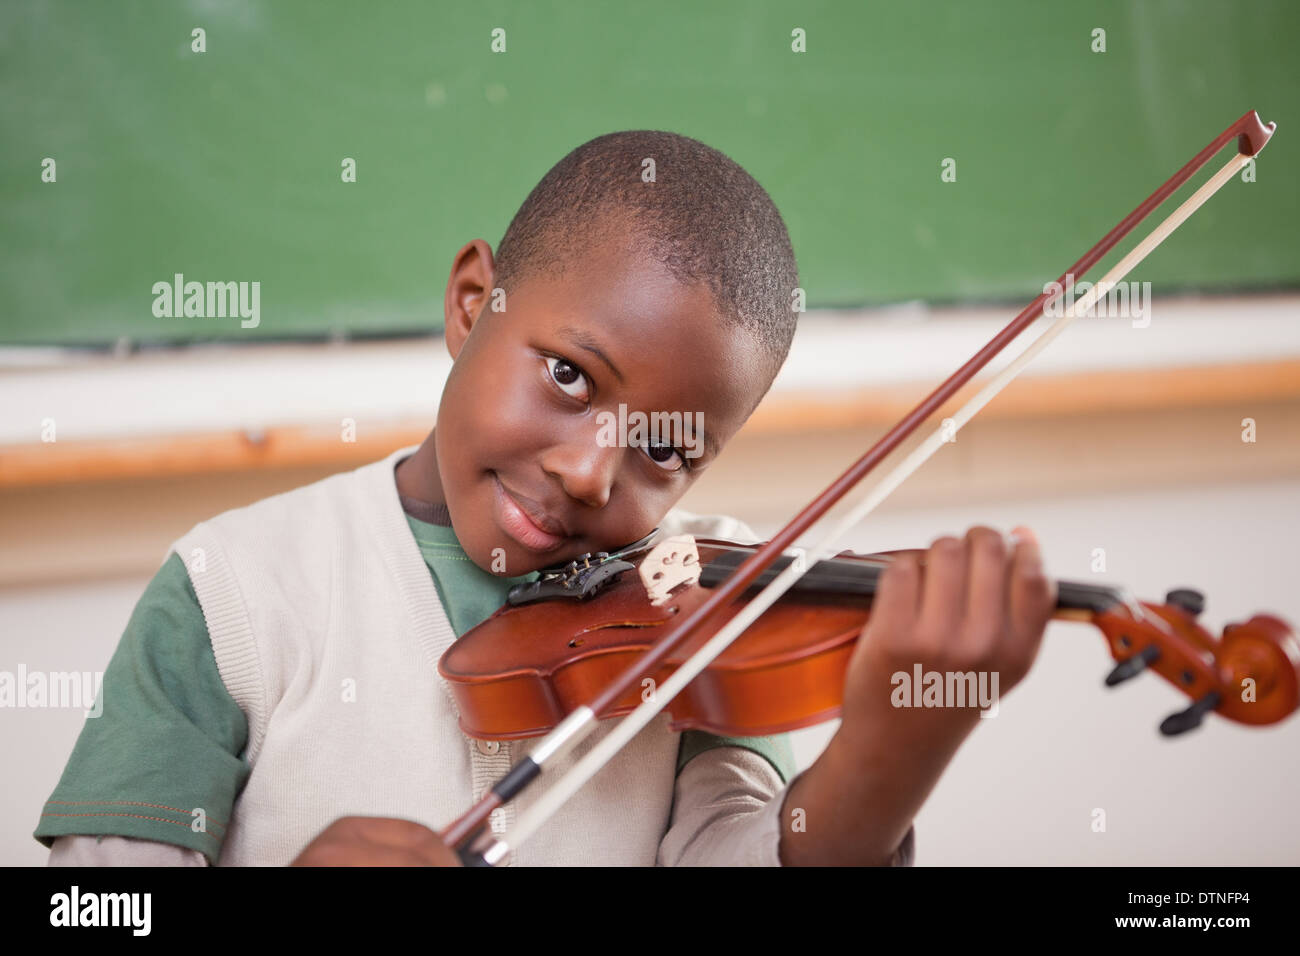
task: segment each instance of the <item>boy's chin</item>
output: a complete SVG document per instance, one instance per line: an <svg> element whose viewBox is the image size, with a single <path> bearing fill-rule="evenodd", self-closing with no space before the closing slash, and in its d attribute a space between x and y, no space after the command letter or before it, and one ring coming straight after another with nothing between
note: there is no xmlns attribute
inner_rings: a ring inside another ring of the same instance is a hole
<svg viewBox="0 0 1300 956"><path fill-rule="evenodd" d="M481 570L496 577L505 578L514 578L567 561L578 555L571 548L559 549L549 554L532 554L517 546L506 548L498 545L471 552L467 550L468 556Z"/></svg>

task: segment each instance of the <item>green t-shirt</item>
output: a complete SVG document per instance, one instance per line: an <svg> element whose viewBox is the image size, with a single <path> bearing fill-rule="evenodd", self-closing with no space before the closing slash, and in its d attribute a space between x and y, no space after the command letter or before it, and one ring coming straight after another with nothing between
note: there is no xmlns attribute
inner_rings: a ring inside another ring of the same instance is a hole
<svg viewBox="0 0 1300 956"><path fill-rule="evenodd" d="M233 808L251 770L244 756L248 736L246 718L221 681L200 605L181 557L173 552L147 586L104 673L101 692L105 704L99 717L88 718L56 789L46 804L34 836L46 846L62 835L116 835L165 842L200 851L212 862L217 860ZM505 579L480 569L460 547L452 528L405 516L458 638L504 605L509 588L536 575ZM764 756L787 783L796 771L788 736L729 738L689 730L681 735L677 772L695 755L717 746L739 746Z"/></svg>

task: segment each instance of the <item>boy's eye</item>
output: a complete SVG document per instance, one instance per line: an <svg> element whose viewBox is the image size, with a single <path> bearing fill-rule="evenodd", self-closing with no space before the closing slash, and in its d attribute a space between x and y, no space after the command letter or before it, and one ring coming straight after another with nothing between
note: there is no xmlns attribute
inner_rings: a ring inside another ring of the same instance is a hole
<svg viewBox="0 0 1300 956"><path fill-rule="evenodd" d="M556 357L546 357L547 365L550 376L565 393L582 401L588 401L586 377L576 366L564 359Z"/></svg>
<svg viewBox="0 0 1300 956"><path fill-rule="evenodd" d="M681 469L685 464L683 457L673 446L652 442L644 446L648 457L664 470L669 471L676 471Z"/></svg>

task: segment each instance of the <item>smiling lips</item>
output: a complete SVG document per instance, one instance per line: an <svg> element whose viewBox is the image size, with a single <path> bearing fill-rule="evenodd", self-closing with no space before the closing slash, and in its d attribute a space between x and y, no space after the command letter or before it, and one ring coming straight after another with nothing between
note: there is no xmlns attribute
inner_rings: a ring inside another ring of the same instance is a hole
<svg viewBox="0 0 1300 956"><path fill-rule="evenodd" d="M558 521L550 517L532 500L522 496L516 497L506 490L498 477L494 473L495 497L495 508L498 523L509 536L528 549L540 552L555 550L567 540L567 529Z"/></svg>

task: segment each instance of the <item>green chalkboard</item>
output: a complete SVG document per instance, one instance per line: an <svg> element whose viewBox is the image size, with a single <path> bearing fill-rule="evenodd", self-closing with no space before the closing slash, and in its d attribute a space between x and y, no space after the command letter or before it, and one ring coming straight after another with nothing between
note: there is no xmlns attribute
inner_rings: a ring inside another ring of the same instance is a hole
<svg viewBox="0 0 1300 956"><path fill-rule="evenodd" d="M1280 126L1251 183L1234 182L1141 268L1155 290L1285 287L1299 280L1300 4L1287 0L1171 2L743 2L334 2L250 0L205 3L6 0L0 7L1 342L102 345L223 339L238 341L437 332L450 258L471 237L496 244L529 188L570 148L611 129L663 128L698 137L737 159L770 191L788 221L811 307L841 307L900 301L1011 301L1028 299L1222 129L1251 107ZM180 274L190 281L259 282L258 325L232 318L156 317L154 285ZM945 158L956 160L956 182L940 181ZM356 161L356 182L343 182L344 159ZM806 53L791 50L796 28L806 34ZM505 52L490 49L496 28L505 30ZM1095 29L1105 30L1105 52L1093 51ZM55 182L42 181L46 158L54 160ZM195 28L204 30L204 52L193 50Z"/></svg>

